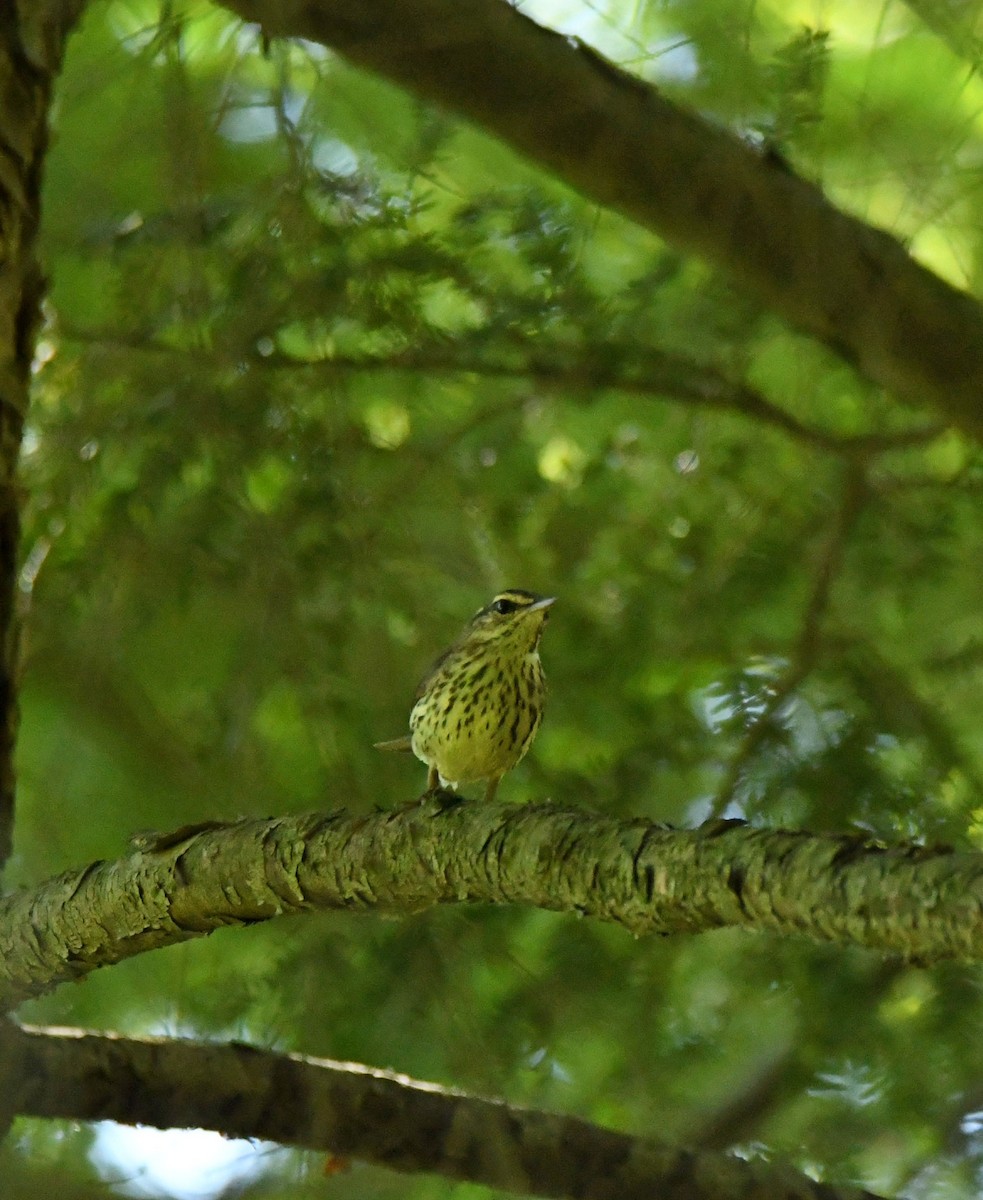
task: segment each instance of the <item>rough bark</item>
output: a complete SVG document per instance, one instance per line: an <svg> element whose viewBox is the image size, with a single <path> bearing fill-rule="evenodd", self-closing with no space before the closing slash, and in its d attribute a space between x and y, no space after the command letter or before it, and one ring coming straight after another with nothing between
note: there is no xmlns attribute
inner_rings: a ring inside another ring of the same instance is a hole
<svg viewBox="0 0 983 1200"><path fill-rule="evenodd" d="M520 806L447 800L442 796L396 812L354 817L342 812L194 827L163 837L125 858L91 865L0 901L0 1009L133 955L219 930L310 910L369 910L404 914L447 903L520 904L570 912L620 924L633 933L697 933L727 926L861 946L918 962L983 960L983 855L907 845L889 847L854 836L824 836L750 828L738 822L716 822L695 831L672 830L641 819L621 820L546 804Z"/></svg>
<svg viewBox="0 0 983 1200"><path fill-rule="evenodd" d="M15 605L19 542L19 499L16 470L28 401L28 387L44 283L36 246L40 215L41 178L47 144L47 123L53 85L62 61L66 39L81 10L82 3L41 4L34 0L8 0L0 5L0 869L11 853L14 821L14 781L13 754L17 720L17 627Z"/></svg>
<svg viewBox="0 0 983 1200"><path fill-rule="evenodd" d="M261 26L267 35L300 37L329 45L351 60L476 123L588 196L656 231L672 243L719 266L790 323L826 343L874 381L913 401L932 403L945 418L978 436L983 429L983 312L977 302L914 261L896 239L835 208L817 187L797 176L780 157L762 154L734 135L673 104L657 90L613 66L578 41L540 27L505 0L323 0L222 0L226 7Z"/></svg>

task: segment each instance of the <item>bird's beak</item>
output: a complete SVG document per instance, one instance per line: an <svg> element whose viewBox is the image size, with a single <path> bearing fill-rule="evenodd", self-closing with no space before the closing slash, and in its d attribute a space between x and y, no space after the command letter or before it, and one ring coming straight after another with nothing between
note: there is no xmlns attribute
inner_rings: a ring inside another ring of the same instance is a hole
<svg viewBox="0 0 983 1200"><path fill-rule="evenodd" d="M539 600L535 602L526 609L526 612L533 612L547 609L556 602L557 597L547 597Z"/></svg>

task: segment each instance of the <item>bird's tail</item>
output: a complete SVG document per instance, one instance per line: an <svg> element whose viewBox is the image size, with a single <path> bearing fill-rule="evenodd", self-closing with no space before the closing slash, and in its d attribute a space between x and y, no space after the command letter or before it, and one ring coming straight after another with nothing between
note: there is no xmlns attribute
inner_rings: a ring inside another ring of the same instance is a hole
<svg viewBox="0 0 983 1200"><path fill-rule="evenodd" d="M400 738L374 743L374 748L385 751L404 752L412 752L412 747L410 734Z"/></svg>

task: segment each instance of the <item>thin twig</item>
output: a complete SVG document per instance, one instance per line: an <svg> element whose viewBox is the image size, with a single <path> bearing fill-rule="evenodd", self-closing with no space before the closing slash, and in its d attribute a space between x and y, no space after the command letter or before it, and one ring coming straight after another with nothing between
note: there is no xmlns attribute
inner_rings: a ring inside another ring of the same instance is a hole
<svg viewBox="0 0 983 1200"><path fill-rule="evenodd" d="M746 768L772 732L772 720L814 668L821 652L821 626L829 605L832 586L841 565L850 532L865 503L867 492L865 473L859 464L851 462L847 469L840 504L826 544L816 569L810 594L793 654L785 671L771 688L763 709L746 733L737 751L731 759L711 808L710 819L721 817L733 799Z"/></svg>
<svg viewBox="0 0 983 1200"><path fill-rule="evenodd" d="M611 356L634 364L631 377L605 365L591 364L566 366L526 357L522 362L504 363L434 351L397 353L385 358L345 356L306 362L278 352L262 356L251 349L242 357L252 369L306 371L331 377L344 377L362 373L397 372L468 375L476 378L528 380L573 392L604 389L653 398L661 396L679 403L729 412L770 425L804 444L851 458L864 459L881 452L922 444L938 436L944 427L935 421L897 432L840 435L804 422L746 384L733 381L714 368L657 350L640 358L637 348L625 348L624 356ZM65 340L104 347L185 356L230 367L236 359L236 354L171 345L141 335L83 329L61 325L58 331Z"/></svg>

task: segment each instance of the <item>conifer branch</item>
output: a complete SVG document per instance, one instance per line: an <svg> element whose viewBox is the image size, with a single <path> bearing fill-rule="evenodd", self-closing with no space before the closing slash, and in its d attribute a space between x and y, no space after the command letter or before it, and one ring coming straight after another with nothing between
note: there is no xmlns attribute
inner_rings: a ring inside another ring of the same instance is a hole
<svg viewBox="0 0 983 1200"><path fill-rule="evenodd" d="M569 1116L519 1107L360 1065L274 1052L245 1045L115 1037L76 1030L20 1029L10 1024L0 1034L0 1059L6 1064L5 1089L13 1107L22 1115L136 1123L163 1128L211 1128L231 1137L260 1138L330 1153L335 1159L365 1161L406 1173L429 1173L509 1191L567 1200L608 1196L686 1200L876 1200L867 1192L820 1183L782 1163L749 1161L712 1151L691 1151L644 1137L631 1136Z"/></svg>
<svg viewBox="0 0 983 1200"><path fill-rule="evenodd" d="M206 822L149 839L125 858L98 862L0 900L0 1008L10 1009L21 1001L145 951L207 935L219 929L317 910L372 911L403 915L441 904L473 903L533 906L617 923L634 934L692 934L728 927L858 946L921 963L983 960L983 854L903 843L889 846L858 835L829 836L751 828L740 822L716 821L694 830L675 830L641 819L626 820L545 804L478 803L439 793L403 809L366 816L335 812L231 823Z"/></svg>
<svg viewBox="0 0 983 1200"><path fill-rule="evenodd" d="M779 154L767 153L669 100L659 89L610 63L578 39L542 27L504 0L365 0L356 6L339 0L284 3L279 0L223 0L227 8L262 27L264 37L299 37L325 44L362 66L478 125L588 197L630 217L684 251L713 263L793 326L820 340L874 381L906 399L933 405L943 417L977 436L983 431L983 311L977 301L920 265L897 239L832 205L819 187L799 176Z"/></svg>

